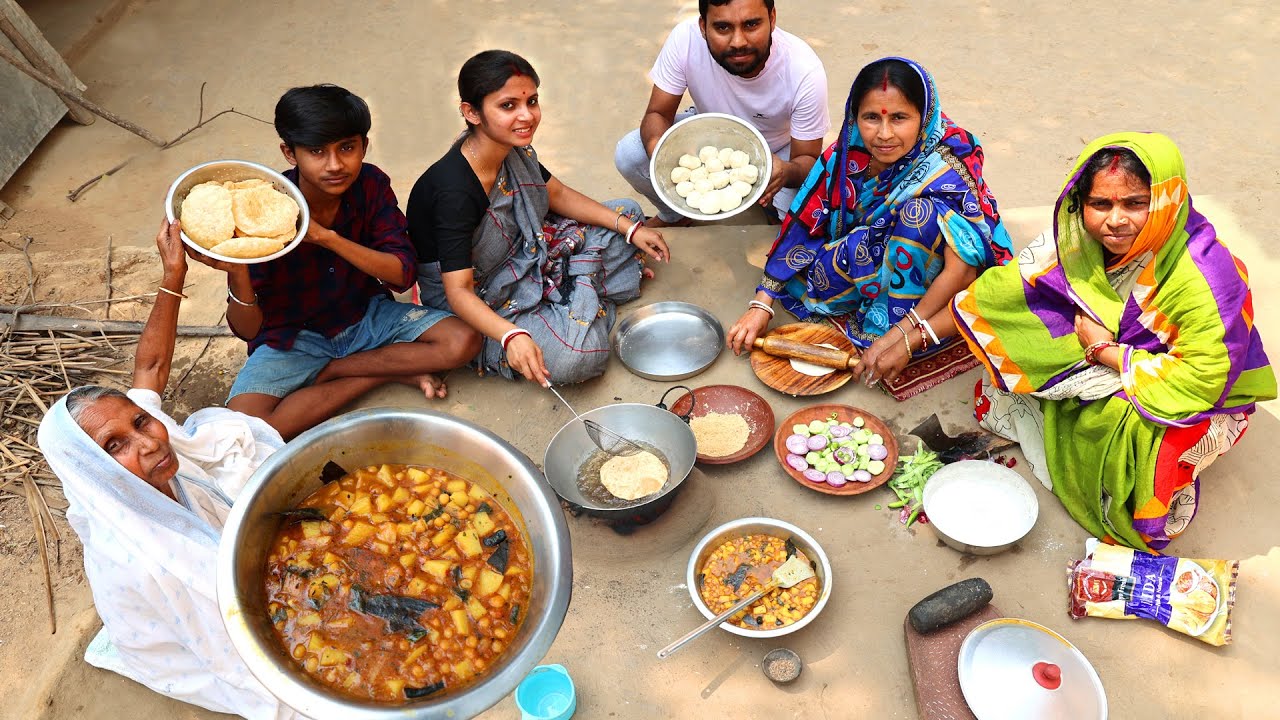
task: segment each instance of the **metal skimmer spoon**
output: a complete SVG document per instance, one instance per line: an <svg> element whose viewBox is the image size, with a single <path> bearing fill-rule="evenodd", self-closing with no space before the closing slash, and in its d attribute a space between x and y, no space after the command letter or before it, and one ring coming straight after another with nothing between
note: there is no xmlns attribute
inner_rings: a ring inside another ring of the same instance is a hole
<svg viewBox="0 0 1280 720"><path fill-rule="evenodd" d="M593 420L584 419L564 398L554 387L548 383L547 387L584 425L588 434L594 443L605 453L617 456L629 456L641 452L645 449L633 441L624 437Z"/></svg>

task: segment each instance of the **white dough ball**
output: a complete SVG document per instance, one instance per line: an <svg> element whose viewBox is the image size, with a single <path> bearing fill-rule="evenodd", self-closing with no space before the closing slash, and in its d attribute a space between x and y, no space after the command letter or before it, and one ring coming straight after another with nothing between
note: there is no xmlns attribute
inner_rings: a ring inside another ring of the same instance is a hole
<svg viewBox="0 0 1280 720"><path fill-rule="evenodd" d="M743 198L731 190L728 189L719 191L720 198L721 212L727 212L736 209L742 204Z"/></svg>
<svg viewBox="0 0 1280 720"><path fill-rule="evenodd" d="M708 178L709 174L705 167L700 167L692 170L689 179L695 183L700 180L704 180Z"/></svg>
<svg viewBox="0 0 1280 720"><path fill-rule="evenodd" d="M695 184L690 181L686 180L676 185L675 191L677 195L683 198L687 198L695 189Z"/></svg>
<svg viewBox="0 0 1280 720"><path fill-rule="evenodd" d="M742 179L747 182L754 184L759 179L760 173L760 167L751 164L741 167Z"/></svg>
<svg viewBox="0 0 1280 720"><path fill-rule="evenodd" d="M731 182L729 188L740 197L743 198L749 197L753 192L753 188L751 184L740 180Z"/></svg>
<svg viewBox="0 0 1280 720"><path fill-rule="evenodd" d="M709 179L715 189L719 190L726 187L730 182L729 173L724 171L709 173Z"/></svg>
<svg viewBox="0 0 1280 720"><path fill-rule="evenodd" d="M719 152L717 148L710 146L705 146L699 150L698 157L703 164L705 164L712 159L718 159L718 154Z"/></svg>
<svg viewBox="0 0 1280 720"><path fill-rule="evenodd" d="M738 150L732 152L729 162L725 163L728 167L735 168L740 168L744 167L750 163L750 156L745 152Z"/></svg>
<svg viewBox="0 0 1280 720"><path fill-rule="evenodd" d="M670 176L672 182L677 184L689 180L690 174L690 169L682 166L678 166L672 169Z"/></svg>
<svg viewBox="0 0 1280 720"><path fill-rule="evenodd" d="M725 170L725 166L716 157L704 164L704 165L710 175Z"/></svg>
<svg viewBox="0 0 1280 720"><path fill-rule="evenodd" d="M713 191L703 195L700 204L699 209L703 214L712 215L719 213L721 209L721 199L719 191Z"/></svg>
<svg viewBox="0 0 1280 720"><path fill-rule="evenodd" d="M728 170L731 185L733 182L746 182L740 168L732 168Z"/></svg>
<svg viewBox="0 0 1280 720"><path fill-rule="evenodd" d="M700 206L703 194L699 192L696 189L685 196L685 202L691 209L698 210Z"/></svg>
<svg viewBox="0 0 1280 720"><path fill-rule="evenodd" d="M698 157L686 154L680 157L678 164L682 167L692 170L700 167L702 163Z"/></svg>
<svg viewBox="0 0 1280 720"><path fill-rule="evenodd" d="M735 151L733 148L721 148L718 154L718 158L720 162L724 167L729 169L732 155Z"/></svg>
<svg viewBox="0 0 1280 720"><path fill-rule="evenodd" d="M715 189L713 182L709 179L705 179L701 180L693 181L694 189L698 192L705 195Z"/></svg>

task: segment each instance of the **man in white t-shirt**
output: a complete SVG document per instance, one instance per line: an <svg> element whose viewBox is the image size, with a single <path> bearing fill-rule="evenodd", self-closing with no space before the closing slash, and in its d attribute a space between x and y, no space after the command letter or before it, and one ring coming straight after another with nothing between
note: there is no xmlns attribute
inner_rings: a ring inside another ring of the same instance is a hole
<svg viewBox="0 0 1280 720"><path fill-rule="evenodd" d="M727 113L750 122L761 132L774 155L772 173L759 204L784 214L820 152L829 123L825 69L814 51L801 39L776 27L775 0L699 0L699 18L675 26L649 73L654 87L639 129L620 139L615 152L615 166L632 187L656 205L658 214L646 224L657 227L688 222L659 199L650 180L649 159L661 135L677 121L697 111ZM687 89L695 106L677 116L679 103Z"/></svg>

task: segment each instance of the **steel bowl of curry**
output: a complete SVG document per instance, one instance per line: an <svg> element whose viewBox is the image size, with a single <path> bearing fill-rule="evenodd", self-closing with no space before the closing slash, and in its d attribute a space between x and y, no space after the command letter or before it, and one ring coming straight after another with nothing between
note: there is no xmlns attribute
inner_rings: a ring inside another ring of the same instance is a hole
<svg viewBox="0 0 1280 720"><path fill-rule="evenodd" d="M257 679L280 700L306 716L354 719L472 717L508 695L545 655L565 618L572 584L569 532L557 499L530 459L490 431L443 413L407 408L376 408L345 414L302 434L268 459L251 478L228 517L219 548L217 583L220 612L235 647Z"/></svg>
<svg viewBox="0 0 1280 720"><path fill-rule="evenodd" d="M733 634L751 638L772 638L796 632L813 621L826 605L831 595L832 570L826 553L812 536L794 525L780 520L761 517L747 517L725 523L706 534L693 549L687 568L686 581L694 606L709 620L765 586L776 569L791 556L797 555L810 564L816 575L790 588L774 590L718 627Z"/></svg>

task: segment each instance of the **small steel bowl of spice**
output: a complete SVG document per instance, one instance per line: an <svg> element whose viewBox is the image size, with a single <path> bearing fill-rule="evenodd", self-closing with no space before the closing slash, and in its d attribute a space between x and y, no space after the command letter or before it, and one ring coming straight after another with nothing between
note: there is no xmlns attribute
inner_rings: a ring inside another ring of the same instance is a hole
<svg viewBox="0 0 1280 720"><path fill-rule="evenodd" d="M771 680L780 684L790 683L799 677L803 668L803 664L798 654L788 648L777 648L766 654L761 664L763 673Z"/></svg>

